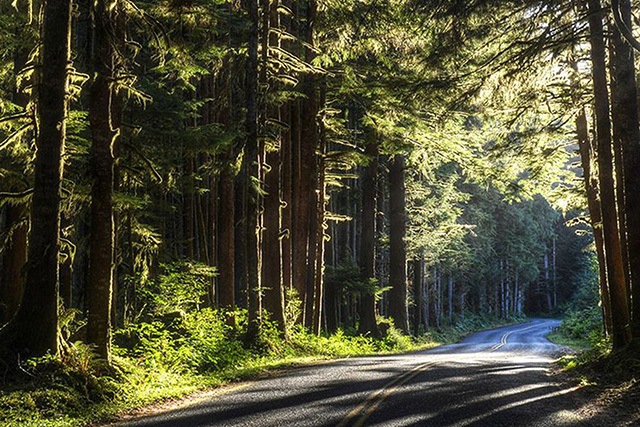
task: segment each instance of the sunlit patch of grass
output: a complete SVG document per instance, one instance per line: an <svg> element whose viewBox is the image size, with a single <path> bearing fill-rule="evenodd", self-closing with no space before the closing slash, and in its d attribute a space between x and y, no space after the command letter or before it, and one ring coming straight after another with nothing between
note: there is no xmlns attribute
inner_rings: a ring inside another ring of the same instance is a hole
<svg viewBox="0 0 640 427"><path fill-rule="evenodd" d="M570 348L575 351L584 351L592 348L593 346L591 340L584 338L577 338L566 335L559 331L555 331L547 335L547 338L552 342L559 345Z"/></svg>
<svg viewBox="0 0 640 427"><path fill-rule="evenodd" d="M125 366L126 371L122 384L123 394L119 395L118 399L130 405L142 405L163 399L175 397L179 395L190 393L200 388L198 375L190 375L183 372L179 372L162 366L152 369L140 366L135 366L135 360L120 358L115 362Z"/></svg>

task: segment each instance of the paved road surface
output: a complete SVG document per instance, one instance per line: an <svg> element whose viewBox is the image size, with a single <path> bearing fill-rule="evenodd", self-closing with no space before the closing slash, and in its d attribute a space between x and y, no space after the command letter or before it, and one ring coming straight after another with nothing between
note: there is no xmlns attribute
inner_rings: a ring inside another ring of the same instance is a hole
<svg viewBox="0 0 640 427"><path fill-rule="evenodd" d="M120 427L289 426L485 426L595 426L574 413L577 405L572 396L576 389L564 389L549 374L550 364L562 349L546 340L545 335L560 322L553 320L536 319L531 322L477 333L459 343L413 354L345 359L319 365L293 369L283 376L251 382L232 387L209 399L187 407L113 425Z"/></svg>

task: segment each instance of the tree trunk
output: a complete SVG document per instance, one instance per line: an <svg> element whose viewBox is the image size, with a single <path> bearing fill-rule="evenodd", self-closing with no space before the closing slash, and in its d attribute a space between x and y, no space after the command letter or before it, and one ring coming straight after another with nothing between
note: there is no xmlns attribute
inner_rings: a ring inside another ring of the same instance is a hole
<svg viewBox="0 0 640 427"><path fill-rule="evenodd" d="M516 316L521 314L521 293L518 274L518 270L517 269L514 273L514 307L513 312Z"/></svg>
<svg viewBox="0 0 640 427"><path fill-rule="evenodd" d="M597 178L591 169L591 164L595 162L595 154L588 133L588 125L584 109L581 109L576 119L576 125L579 150L584 177L588 207L590 214L590 219L593 231L597 258L599 267L599 287L602 304L605 333L609 334L611 331L611 322L610 303L606 269L606 265L604 249L604 238L602 230L600 205L597 198L598 191L597 184Z"/></svg>
<svg viewBox="0 0 640 427"><path fill-rule="evenodd" d="M499 298L500 318L506 318L505 301L505 281L504 266L504 262L501 258L500 263L500 281Z"/></svg>
<svg viewBox="0 0 640 427"><path fill-rule="evenodd" d="M4 249L1 274L0 279L0 326L10 321L17 311L22 300L24 289L24 278L22 272L26 262L27 256L27 247L28 222L26 214L26 208L21 205L9 205L6 209L6 230L13 229Z"/></svg>
<svg viewBox="0 0 640 427"><path fill-rule="evenodd" d="M606 73L604 37L603 30L603 11L599 0L589 0L589 19L591 54L596 122L598 173L599 179L600 199L606 263L611 305L613 348L618 349L624 347L630 338L628 305L623 262L617 220L612 157L611 130Z"/></svg>
<svg viewBox="0 0 640 427"><path fill-rule="evenodd" d="M369 281L375 278L376 230L376 203L378 164L378 150L377 143L371 142L365 146L365 155L369 157L369 162L362 170L362 181L361 227L361 235L359 256L359 264L362 281ZM376 316L376 302L374 293L364 293L361 298L359 317L360 321L358 333L369 335L376 338L381 336L377 325Z"/></svg>
<svg viewBox="0 0 640 427"><path fill-rule="evenodd" d="M598 200L598 187L597 176L591 165L595 165L596 161L595 149L589 136L588 123L584 107L579 110L575 120L576 126L576 136L578 144L587 202L587 206L590 214L590 220L594 237L594 242L599 269L599 289L603 318L604 329L605 335L609 335L611 331L611 321L609 293L607 280L605 254L604 251L604 237L602 233L602 221L599 201ZM571 64L572 69L577 73L578 69L577 61L572 57ZM574 102L580 101L575 97Z"/></svg>
<svg viewBox="0 0 640 427"><path fill-rule="evenodd" d="M424 285L423 270L423 263L422 259L414 259L412 263L413 265L413 294L414 302L413 333L417 336L423 324L423 318L422 318L424 302L423 301L423 289Z"/></svg>
<svg viewBox="0 0 640 427"><path fill-rule="evenodd" d="M640 339L640 283L640 248L640 134L634 54L633 49L622 38L617 28L613 28L612 35L613 54L611 59L612 65L612 100L613 134L614 145L620 147L622 154L622 164L616 166L623 170L624 206L623 216L625 220L626 229L621 230L621 235L625 236L626 245L625 250L627 256L630 281L627 286L631 303L631 332L634 339ZM629 0L620 0L620 15L626 24L631 29L631 4Z"/></svg>
<svg viewBox="0 0 640 427"><path fill-rule="evenodd" d="M425 262L424 251L421 255L419 262L420 262L420 269L421 279L420 277L421 284L420 289L422 304L421 313L422 325L424 325L425 331L429 328L430 324L429 314L430 312L430 303L428 289L428 282L425 276Z"/></svg>
<svg viewBox="0 0 640 427"><path fill-rule="evenodd" d="M29 223L26 206L9 204L6 208L6 219L5 230L12 230L11 234L5 243L5 247L2 256L0 275L0 326L10 321L19 308L24 293L24 281L23 270L27 260L27 256ZM25 67L30 50L17 46L13 56L13 73L15 85L13 93L13 102L26 110L30 97L17 85L18 73ZM24 22L18 22L16 30L16 39L25 36Z"/></svg>
<svg viewBox="0 0 640 427"><path fill-rule="evenodd" d="M264 147L262 167L264 188L263 205L262 250L262 288L264 292L264 307L270 314L280 331L284 334L284 300L281 275L281 250L279 238L280 230L280 177L279 132L270 132L268 125L268 119L273 118L280 121L279 109L275 106L267 105L266 94L262 94L260 121L263 135L273 138L276 147ZM279 46L278 35L274 32L270 34L270 28L279 28L278 1L262 0L262 29L261 36L262 40L260 78L260 85L264 88L273 88L278 84L268 78L268 56L270 46Z"/></svg>
<svg viewBox="0 0 640 427"><path fill-rule="evenodd" d="M218 280L218 303L220 307L232 310L235 306L235 213L234 190L234 172L230 166L235 160L231 149L226 153L227 161L227 165L222 170L219 181L219 206L218 225L217 229L218 233L218 271L219 275Z"/></svg>
<svg viewBox="0 0 640 427"><path fill-rule="evenodd" d="M12 323L12 327L17 333L12 337L15 349L27 351L30 356L40 356L48 352L58 354L58 269L61 184L63 171L63 156L65 144L68 84L68 68L70 60L71 22L71 0L49 0L44 5L44 16L40 73L37 103L38 132L36 140L37 149L34 167L34 189L31 205L31 231L29 243L27 269L23 301Z"/></svg>
<svg viewBox="0 0 640 427"><path fill-rule="evenodd" d="M441 269L438 269L437 277L435 285L435 294L434 299L435 311L435 315L437 328L440 328L443 317L443 306L442 283L442 273Z"/></svg>
<svg viewBox="0 0 640 427"><path fill-rule="evenodd" d="M234 181L234 201L235 231L234 235L235 297L236 304L241 308L248 308L248 283L247 244L248 240L247 235L248 230L247 223L247 213L250 188L250 184L247 179L247 161L243 158L240 172L236 177Z"/></svg>
<svg viewBox="0 0 640 427"><path fill-rule="evenodd" d="M325 252L325 230L326 226L325 217L326 202L325 198L326 192L324 165L324 148L321 147L318 181L317 212L316 217L316 244L314 278L314 291L313 320L312 329L315 334L319 335L322 329L324 301L324 274L325 266L324 262ZM323 141L320 145L324 146Z"/></svg>
<svg viewBox="0 0 640 427"><path fill-rule="evenodd" d="M315 148L311 146L315 144L301 136L304 132L300 132L291 143L295 143L293 149L293 171L294 177L292 181L293 204L292 229L291 235L292 243L292 275L293 285L297 292L303 312L300 321L304 324L306 317L305 310L307 306L307 278L308 248L310 228L310 217L312 206L311 194L313 190L313 183L309 181L315 173L314 169L315 161ZM293 118L304 127L304 116ZM311 150L313 153L312 160L308 159ZM300 109L296 108L297 115L301 115ZM312 161L313 165L308 163Z"/></svg>
<svg viewBox="0 0 640 427"><path fill-rule="evenodd" d="M265 165L268 170L264 182L265 187L264 206L264 223L262 253L262 286L264 290L264 303L266 310L270 312L279 329L284 332L284 299L281 275L281 250L279 237L280 231L279 162L279 154L277 150L265 152Z"/></svg>
<svg viewBox="0 0 640 427"><path fill-rule="evenodd" d="M299 117L296 101L287 101L281 108L281 121L290 126L282 132L280 148L280 172L281 224L281 245L282 285L285 292L289 292L293 289L292 254L292 214L293 210L292 187L292 141L297 139L299 132L299 127L296 122ZM283 14L281 18L281 25L284 30L293 34L291 14ZM285 40L281 42L285 49L291 50L291 42ZM284 0L282 6L291 10L291 0ZM290 301L285 301L286 306Z"/></svg>
<svg viewBox="0 0 640 427"><path fill-rule="evenodd" d="M511 285L512 287L511 276L511 266L508 257L505 261L505 286L506 290L505 297L505 309L506 317L510 316L512 312L511 310L512 304Z"/></svg>
<svg viewBox="0 0 640 427"><path fill-rule="evenodd" d="M250 31L248 45L248 63L246 69L246 81L245 85L246 91L246 143L245 147L246 177L248 188L246 205L247 209L246 219L247 259L248 323L247 342L252 342L257 338L261 321L261 308L259 266L259 199L260 189L255 187L259 185L260 171L258 129L257 115L258 99L258 0L246 0L248 16L250 23Z"/></svg>
<svg viewBox="0 0 640 427"><path fill-rule="evenodd" d="M545 284L544 288L545 298L546 312L550 314L552 307L551 285L551 281L549 255L546 251L547 250L545 247L545 252L543 257L544 265L544 270Z"/></svg>
<svg viewBox="0 0 640 427"><path fill-rule="evenodd" d="M552 273L552 305L554 309L557 307L557 261L556 252L557 240L555 235L552 240L552 257L551 261Z"/></svg>
<svg viewBox="0 0 640 427"><path fill-rule="evenodd" d="M313 331L317 336L322 331L324 303L324 285L325 263L325 232L327 225L325 218L326 206L325 155L326 157L326 135L323 118L319 118L318 153L317 167L318 169L316 186L317 190L315 231L316 235L316 249L314 261L315 265L315 274L313 282L314 286L313 325ZM324 108L326 100L326 84L324 80L320 82L319 99L319 104L318 108Z"/></svg>
<svg viewBox="0 0 640 427"><path fill-rule="evenodd" d="M195 200L194 163L195 161L192 154L187 154L185 161L185 179L183 198L183 220L184 224L182 237L185 248L185 255L188 260L196 260L195 241L195 223L194 219L195 213Z"/></svg>
<svg viewBox="0 0 640 427"><path fill-rule="evenodd" d="M306 326L312 326L313 292L315 273L315 257L317 237L316 224L313 217L316 212L316 205L317 175L318 171L316 151L318 147L318 137L317 116L319 109L319 103L317 90L318 78L312 72L304 76L301 89L305 97L301 102L300 129L300 137L297 147L294 147L295 183L294 188L293 247L293 266L294 284L301 298L303 310L303 321ZM305 58L306 62L312 62L316 55L314 48L314 31L317 8L316 0L307 0L305 33L304 38L307 45L305 49Z"/></svg>
<svg viewBox="0 0 640 427"><path fill-rule="evenodd" d="M405 240L406 230L406 210L404 173L405 165L405 158L401 155L395 155L389 167L390 220L390 283L391 287L389 298L389 316L393 318L395 326L405 333L409 333L407 307L406 249Z"/></svg>
<svg viewBox="0 0 640 427"><path fill-rule="evenodd" d="M439 321L437 311L437 285L439 278L439 270L437 266L433 266L433 283L427 287L427 306L429 307L428 312L428 322L430 326L434 327L439 328Z"/></svg>
<svg viewBox="0 0 640 427"><path fill-rule="evenodd" d="M451 272L449 272L448 281L447 295L448 299L447 302L448 314L447 312L449 322L452 322L453 318L453 305L454 285L454 281L453 276Z"/></svg>
<svg viewBox="0 0 640 427"><path fill-rule="evenodd" d="M115 34L111 31L116 21L117 2L111 0L98 0L95 5L94 16L95 21L93 63L95 77L90 89L89 118L92 138L91 157L93 180L91 195L91 218L89 272L87 295L88 318L87 323L87 341L95 346L99 355L110 363L111 319L111 311L114 270L114 221L113 204L114 172L114 144L119 135L120 130L114 127L114 110L121 111L117 106L119 99L115 92L114 81L116 74L117 60L113 42Z"/></svg>

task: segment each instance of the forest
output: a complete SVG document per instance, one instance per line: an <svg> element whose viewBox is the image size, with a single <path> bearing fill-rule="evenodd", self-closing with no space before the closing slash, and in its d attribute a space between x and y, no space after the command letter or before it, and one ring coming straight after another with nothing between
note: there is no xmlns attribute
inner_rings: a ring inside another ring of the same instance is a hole
<svg viewBox="0 0 640 427"><path fill-rule="evenodd" d="M0 365L5 377L0 399L0 413L21 407L4 387L29 377L65 376L67 397L85 375L83 400L113 399L120 381L139 368L206 373L272 352L280 355L312 345L320 349L336 337L367 352L386 351L456 327L486 321L509 322L531 316L567 316L581 328L576 337L589 336L617 357L638 358L640 347L640 223L640 124L637 99L633 2L521 0L0 0Z"/></svg>

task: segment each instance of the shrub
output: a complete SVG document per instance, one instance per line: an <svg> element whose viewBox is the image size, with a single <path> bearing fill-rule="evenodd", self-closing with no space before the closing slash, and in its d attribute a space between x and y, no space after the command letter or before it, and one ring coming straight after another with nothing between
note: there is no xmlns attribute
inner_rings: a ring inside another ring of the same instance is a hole
<svg viewBox="0 0 640 427"><path fill-rule="evenodd" d="M226 320L230 315L235 317L236 321L243 318L239 311L230 313L225 311L213 310L209 308L187 314L183 319L184 335L182 345L189 349L190 360L184 362L189 363L199 371L210 371L223 369L245 359L249 356L248 351L242 345L237 329L227 324Z"/></svg>
<svg viewBox="0 0 640 427"><path fill-rule="evenodd" d="M136 288L137 296L150 311L150 315L155 317L178 311L188 311L192 309L199 309L212 284L212 280L216 275L216 269L201 263L193 262L178 262L160 265L162 272L157 280L148 281L142 286Z"/></svg>
<svg viewBox="0 0 640 427"><path fill-rule="evenodd" d="M593 345L602 340L602 315L599 307L595 307L574 311L569 311L563 319L558 331L563 335L571 339L580 340L587 340Z"/></svg>

